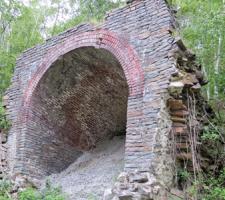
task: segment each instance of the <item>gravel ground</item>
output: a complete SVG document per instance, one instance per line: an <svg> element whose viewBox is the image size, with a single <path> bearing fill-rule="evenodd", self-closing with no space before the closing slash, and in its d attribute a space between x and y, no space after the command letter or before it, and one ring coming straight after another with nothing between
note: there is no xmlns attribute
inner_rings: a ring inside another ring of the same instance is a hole
<svg viewBox="0 0 225 200"><path fill-rule="evenodd" d="M98 147L91 152L86 152L83 154L72 164L65 170L58 174L54 174L48 177L53 186L58 186L62 188L62 191L68 194L70 200L101 200L105 189L111 187L114 183L119 173L123 171L124 161L124 148L125 138L117 136L110 140L105 141L97 146Z"/></svg>

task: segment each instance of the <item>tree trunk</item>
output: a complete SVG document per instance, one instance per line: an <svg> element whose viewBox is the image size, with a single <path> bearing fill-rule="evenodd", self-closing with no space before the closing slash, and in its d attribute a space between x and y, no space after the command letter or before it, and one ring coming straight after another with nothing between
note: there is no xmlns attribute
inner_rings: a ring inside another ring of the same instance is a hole
<svg viewBox="0 0 225 200"><path fill-rule="evenodd" d="M216 55L215 71L215 75L214 90L214 96L217 97L218 97L219 92L218 91L218 86L217 79L216 81L218 74L219 76L219 69L221 54L222 37L221 33L219 34L218 47Z"/></svg>

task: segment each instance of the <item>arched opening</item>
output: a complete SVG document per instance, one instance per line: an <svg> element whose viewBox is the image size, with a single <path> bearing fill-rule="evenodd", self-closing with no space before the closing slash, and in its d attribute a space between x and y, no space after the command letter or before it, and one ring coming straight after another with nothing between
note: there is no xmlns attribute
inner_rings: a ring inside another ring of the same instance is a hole
<svg viewBox="0 0 225 200"><path fill-rule="evenodd" d="M27 128L26 141L30 141L29 146L23 154L30 154L24 157L29 158L30 165L28 165L31 169L33 176L44 176L60 172L65 169L76 160L87 166L90 159L82 163L82 159L86 159L87 155L84 156L85 152L98 160L100 156L106 157L105 155L113 157L110 162L110 158L106 161L109 162L102 171L105 175L110 173L113 177L109 177L100 184L106 184L110 180L115 179L116 175L112 171L118 172L123 170L123 166L124 148L124 137L126 129L126 124L128 93L128 86L123 69L115 56L105 49L97 49L93 47L82 47L69 52L59 58L52 64L39 81L31 97L30 110L30 118L27 123ZM94 164L104 166L104 159L100 161ZM76 171L78 165L74 164ZM36 170L32 170L34 166ZM104 171L108 167L108 171ZM97 169L98 167L92 166Z"/></svg>
<svg viewBox="0 0 225 200"><path fill-rule="evenodd" d="M40 60L36 60L24 80L26 85L18 102L21 106L17 111L17 117L12 129L17 131L12 134L11 140L15 145L10 150L9 154L12 159L10 163L10 170L13 175L21 174L26 176L33 182L55 173L63 172L75 161L82 161L84 154L95 153L97 158L105 156L102 160L95 159L96 168L99 172L94 185L103 190L113 182L120 171L133 171L140 169L147 170L146 159L151 159L151 154L143 141L141 124L144 116L143 107L144 75L138 55L128 41L109 31L101 29L71 35L61 42L54 45L47 46ZM124 152L124 140L113 141L116 135L125 135L126 128L126 135L125 156ZM101 164L107 164L105 157L112 162L105 167L110 166L107 170L102 171ZM98 179L104 177L107 173L107 179ZM93 182L93 178L89 178L89 183ZM109 156L113 154L121 157ZM88 180L81 176L81 180ZM40 53L34 51L35 55Z"/></svg>

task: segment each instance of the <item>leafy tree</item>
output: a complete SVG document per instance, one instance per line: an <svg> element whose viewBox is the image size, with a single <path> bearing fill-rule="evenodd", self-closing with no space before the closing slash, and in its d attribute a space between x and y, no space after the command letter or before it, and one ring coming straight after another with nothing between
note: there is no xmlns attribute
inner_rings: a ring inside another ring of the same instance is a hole
<svg viewBox="0 0 225 200"><path fill-rule="evenodd" d="M225 92L225 56L223 52L225 51L225 4L224 0L194 0L172 0L172 4L178 8L178 18L180 22L181 26L181 33L186 43L190 48L194 50L198 58L209 81L209 83L205 88L208 99L214 101L219 98L224 100Z"/></svg>
<svg viewBox="0 0 225 200"><path fill-rule="evenodd" d="M225 96L225 54L222 52L225 52L225 0L170 0L170 3L178 9L177 16L180 23L180 33L188 47L192 49L196 54L199 63L201 63L204 72L209 81L208 85L204 86L205 93L204 93L215 110L216 116L214 120L210 120L208 126L205 126L199 142L201 142L204 147L204 152L215 166L214 170L209 170L198 174L198 178L197 182L193 181L191 186L194 190L196 199L211 200L217 199L220 200L225 199L225 194L224 185L225 181L224 170L219 171L220 167L224 167L224 157L225 159L223 144L224 146L225 128L224 124L225 120L225 102L224 104Z"/></svg>
<svg viewBox="0 0 225 200"><path fill-rule="evenodd" d="M63 23L58 24L54 24L56 25L52 27L52 32L51 30L52 35L54 35L67 29L77 25L80 23L85 22L90 22L97 23L103 20L104 17L107 11L111 10L120 6L121 5L123 5L124 1L122 0L74 0L70 0L70 4L74 13L74 14L70 19Z"/></svg>
<svg viewBox="0 0 225 200"><path fill-rule="evenodd" d="M7 4L7 0L4 0L0 3L2 4L1 8L2 12L0 20L1 28L1 32L0 39L1 37L0 56L0 96L1 98L6 88L9 86L11 77L17 56L24 50L33 46L38 43L42 42L43 39L40 33L40 26L43 21L43 17L38 14L34 8L32 9L17 2L18 3L11 1L14 3Z"/></svg>

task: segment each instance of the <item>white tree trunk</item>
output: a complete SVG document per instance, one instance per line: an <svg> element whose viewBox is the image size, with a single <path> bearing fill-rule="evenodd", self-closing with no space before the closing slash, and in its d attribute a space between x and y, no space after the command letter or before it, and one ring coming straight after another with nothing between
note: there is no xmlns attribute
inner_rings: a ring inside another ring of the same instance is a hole
<svg viewBox="0 0 225 200"><path fill-rule="evenodd" d="M209 102L210 96L210 86L208 82L206 90L207 99ZM203 66L203 68L202 68L205 78L208 79L208 75L206 70L205 65L202 59L202 62L201 62Z"/></svg>
<svg viewBox="0 0 225 200"><path fill-rule="evenodd" d="M221 51L222 39L221 32L219 35L218 47L216 55L215 71L215 74L216 76L219 75L219 67L221 55ZM217 97L218 97L218 87L216 79L215 78L214 87L214 96Z"/></svg>

